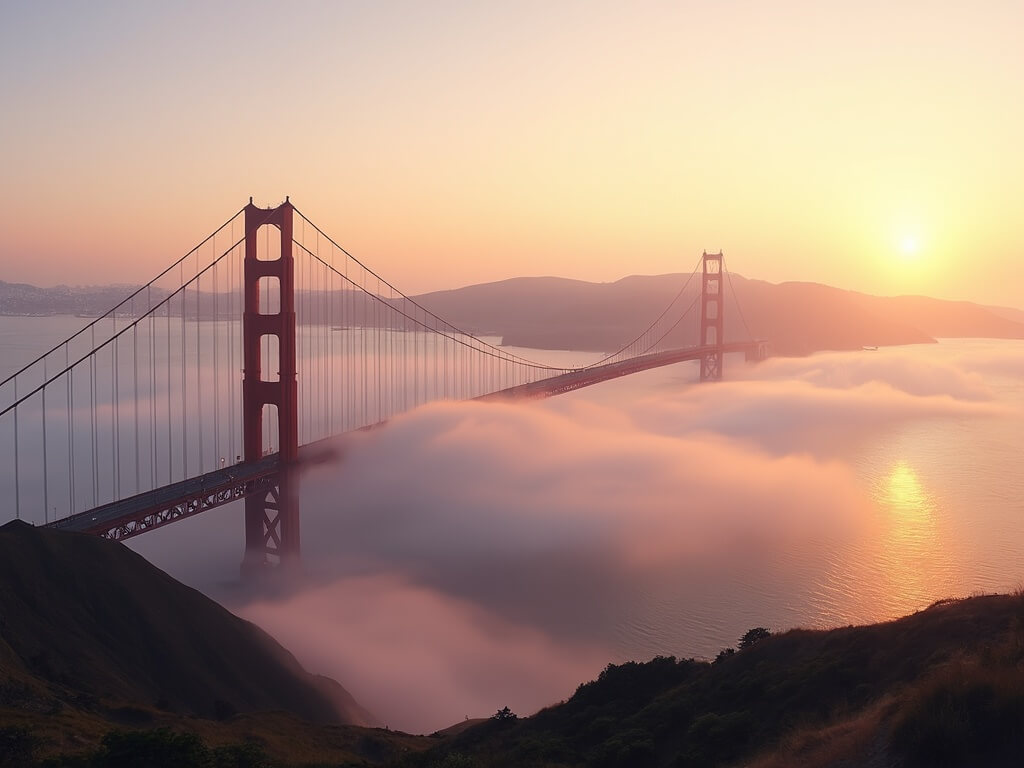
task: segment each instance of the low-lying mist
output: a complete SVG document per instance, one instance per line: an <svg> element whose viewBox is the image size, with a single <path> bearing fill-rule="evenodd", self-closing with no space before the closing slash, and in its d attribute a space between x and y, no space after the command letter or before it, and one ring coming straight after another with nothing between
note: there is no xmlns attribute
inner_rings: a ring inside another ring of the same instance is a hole
<svg viewBox="0 0 1024 768"><path fill-rule="evenodd" d="M339 438L337 462L309 470L302 480L302 539L309 586L286 597L250 600L220 587L240 555L238 512L224 513L202 525L183 524L135 545L142 553L180 578L213 593L275 636L311 670L333 676L392 728L425 732L508 706L523 715L565 698L609 662L664 653L711 656L750 627L869 620L902 608L905 603L844 605L842 597L866 573L837 566L838 552L879 541L891 532L850 461L859 444L881 440L904 422L1006 417L1008 413L976 368L1006 376L1024 375L1024 350L977 366L955 359L937 361L915 349L836 354L729 367L729 382L697 386L691 365L655 371L540 403L437 403L399 417L384 428Z"/></svg>

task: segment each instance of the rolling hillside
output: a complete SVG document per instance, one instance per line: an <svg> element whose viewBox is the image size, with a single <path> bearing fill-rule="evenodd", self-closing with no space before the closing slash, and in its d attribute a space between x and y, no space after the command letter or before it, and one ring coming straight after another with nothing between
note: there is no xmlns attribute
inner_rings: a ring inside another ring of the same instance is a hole
<svg viewBox="0 0 1024 768"><path fill-rule="evenodd" d="M336 681L306 673L291 654L260 629L237 617L193 589L179 583L124 546L99 538L38 528L14 520L0 528L0 707L43 712L56 708L102 709L126 704L143 705L170 712L212 718L236 713L282 710L311 722L370 724L373 719Z"/></svg>
<svg viewBox="0 0 1024 768"><path fill-rule="evenodd" d="M432 768L454 764L466 768L646 768L738 766L757 768L935 768L939 766L1019 767L1024 754L1024 597L1013 595L943 601L922 612L892 622L822 631L795 630L753 641L739 651L722 653L714 663L666 658L608 666L597 680L581 685L569 700L521 720L507 713L457 734L437 749L410 759L404 764Z"/></svg>

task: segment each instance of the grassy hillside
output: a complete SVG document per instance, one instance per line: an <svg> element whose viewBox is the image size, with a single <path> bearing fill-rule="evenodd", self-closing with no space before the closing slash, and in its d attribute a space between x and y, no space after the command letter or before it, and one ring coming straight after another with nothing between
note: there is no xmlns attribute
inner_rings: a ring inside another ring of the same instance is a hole
<svg viewBox="0 0 1024 768"><path fill-rule="evenodd" d="M200 593L177 582L122 545L94 537L34 527L14 521L0 528L0 768L37 766L219 768L283 766L377 765L436 743L427 738L354 725L373 720L336 681L306 673L290 653L260 629L226 611Z"/></svg>
<svg viewBox="0 0 1024 768"><path fill-rule="evenodd" d="M372 719L337 682L305 673L291 654L260 629L235 616L196 591L176 581L122 545L105 540L12 522L0 528L0 706L38 712L69 706L84 710L127 702L185 715L221 718L236 712L284 710L314 722L368 724Z"/></svg>
<svg viewBox="0 0 1024 768"><path fill-rule="evenodd" d="M248 713L217 720L176 715L150 707L125 706L117 709L95 709L88 711L66 708L47 714L0 708L0 768L50 768L74 766L81 768L162 768L286 768L314 766L366 766L390 764L411 753L422 751L436 744L436 740L377 728L313 723L283 712Z"/></svg>
<svg viewBox="0 0 1024 768"><path fill-rule="evenodd" d="M502 766L596 766L610 768L753 765L763 768L779 766L1019 766L1024 761L1024 597L990 596L940 603L918 614L888 623L823 631L794 630L764 639L736 653L723 653L715 663L663 658L608 667L597 680L580 686L571 700L526 719L495 719L459 734L434 751L405 760L407 766L494 768Z"/></svg>

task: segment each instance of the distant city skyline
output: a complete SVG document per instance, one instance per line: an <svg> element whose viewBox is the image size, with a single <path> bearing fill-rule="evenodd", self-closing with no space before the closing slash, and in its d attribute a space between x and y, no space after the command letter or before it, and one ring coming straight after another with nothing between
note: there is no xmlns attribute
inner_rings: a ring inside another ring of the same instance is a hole
<svg viewBox="0 0 1024 768"><path fill-rule="evenodd" d="M630 274L687 273L702 250L724 249L732 269L753 279L814 281L875 294L913 293L1020 307L1024 236L1018 222L1024 195L1024 51L1018 45L1024 6L1013 1L828 4L790 0L780 3L519 3L500 8L468 3L183 3L169 6L0 2L0 144L5 172L0 194L0 280L45 286L143 282L190 248L250 198L269 206L287 196L350 250L411 294L522 275L551 275L605 282Z"/></svg>

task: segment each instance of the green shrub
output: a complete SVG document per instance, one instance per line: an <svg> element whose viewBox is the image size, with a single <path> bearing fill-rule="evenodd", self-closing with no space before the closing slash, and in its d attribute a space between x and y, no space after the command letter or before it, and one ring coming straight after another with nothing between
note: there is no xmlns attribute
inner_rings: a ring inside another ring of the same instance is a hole
<svg viewBox="0 0 1024 768"><path fill-rule="evenodd" d="M767 628L761 627L757 627L749 630L740 638L738 645L741 651L751 647L761 641L771 636L771 632Z"/></svg>

